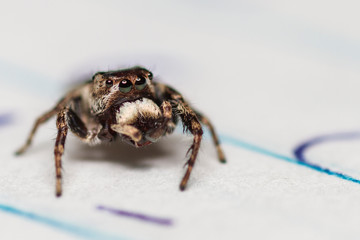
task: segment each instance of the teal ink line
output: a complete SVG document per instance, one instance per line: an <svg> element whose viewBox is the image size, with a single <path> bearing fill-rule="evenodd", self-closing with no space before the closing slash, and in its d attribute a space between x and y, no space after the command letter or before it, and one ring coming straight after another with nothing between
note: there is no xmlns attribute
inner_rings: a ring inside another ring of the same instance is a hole
<svg viewBox="0 0 360 240"><path fill-rule="evenodd" d="M85 239L96 240L123 240L126 238L111 235L97 231L93 229L81 227L68 223L47 217L39 215L35 213L22 210L8 205L0 204L0 211L18 216L29 220L49 226L59 230L61 230Z"/></svg>
<svg viewBox="0 0 360 240"><path fill-rule="evenodd" d="M262 154L268 156L286 161L295 164L303 166L322 173L340 178L349 181L360 184L360 180L345 174L339 172L333 171L327 168L324 168L318 165L307 162L305 162L280 154L277 153L266 149L243 141L230 136L225 135L221 135L220 138L222 142L238 147Z"/></svg>
<svg viewBox="0 0 360 240"><path fill-rule="evenodd" d="M13 207L0 204L0 210L9 213L40 223L56 228L63 231L68 232L87 239L125 239L123 238L107 235L93 230L80 227L64 222L38 215L37 214L20 210ZM43 76L22 68L18 66L10 64L0 59L0 69L2 73L1 77L9 83L18 83L25 85L26 89L31 89L34 93L42 89L42 94L44 93L43 89L46 88L48 92L52 93L54 89L47 79ZM222 142L254 152L275 158L291 163L303 166L319 172L334 176L339 178L345 180L360 184L360 180L339 172L336 172L308 162L303 162L291 157L286 156L238 139L227 135L221 135Z"/></svg>

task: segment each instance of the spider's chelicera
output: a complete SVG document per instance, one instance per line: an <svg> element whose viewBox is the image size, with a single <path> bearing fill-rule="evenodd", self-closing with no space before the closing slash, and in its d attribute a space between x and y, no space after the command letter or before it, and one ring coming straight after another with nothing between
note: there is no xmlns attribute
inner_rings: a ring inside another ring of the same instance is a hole
<svg viewBox="0 0 360 240"><path fill-rule="evenodd" d="M184 190L195 162L199 149L203 133L201 123L208 127L212 135L220 161L225 163L225 158L216 134L212 125L206 117L191 108L179 93L171 87L153 81L153 75L149 70L139 67L122 70L96 73L91 81L86 82L77 88L69 92L55 107L38 118L24 146L18 150L17 154L23 153L29 146L38 127L57 113L57 126L58 132L54 148L56 173L56 195L60 196L62 192L61 183L61 157L64 151L65 140L69 129L80 139L89 144L96 144L104 141L109 142L113 141L119 136L126 142L136 147L142 147L157 141L160 137L172 133L180 118L184 128L194 136L193 143L189 150L191 154L187 164L187 170L180 184L180 189Z"/></svg>

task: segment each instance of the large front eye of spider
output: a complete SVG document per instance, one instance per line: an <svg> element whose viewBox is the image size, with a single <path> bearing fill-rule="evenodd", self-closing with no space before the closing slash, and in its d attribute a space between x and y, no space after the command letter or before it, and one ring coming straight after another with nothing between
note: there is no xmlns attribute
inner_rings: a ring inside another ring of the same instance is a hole
<svg viewBox="0 0 360 240"><path fill-rule="evenodd" d="M141 90L145 88L147 83L146 84L146 79L144 77L140 76L136 79L135 84L135 86L137 90Z"/></svg>
<svg viewBox="0 0 360 240"><path fill-rule="evenodd" d="M127 93L131 90L132 86L132 84L130 80L126 79L125 79L121 81L119 85L119 90L123 93Z"/></svg>

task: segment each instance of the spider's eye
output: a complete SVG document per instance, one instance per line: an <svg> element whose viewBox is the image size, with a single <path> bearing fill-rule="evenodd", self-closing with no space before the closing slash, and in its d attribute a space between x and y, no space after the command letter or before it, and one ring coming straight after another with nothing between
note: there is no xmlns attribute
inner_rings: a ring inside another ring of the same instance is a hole
<svg viewBox="0 0 360 240"><path fill-rule="evenodd" d="M105 84L106 82L106 87L111 87L113 85L113 81L111 80L106 80Z"/></svg>
<svg viewBox="0 0 360 240"><path fill-rule="evenodd" d="M148 77L151 81L153 79L153 75L150 71L148 74Z"/></svg>
<svg viewBox="0 0 360 240"><path fill-rule="evenodd" d="M137 90L141 90L145 88L146 86L146 79L143 77L141 76L137 78L135 84L135 86Z"/></svg>
<svg viewBox="0 0 360 240"><path fill-rule="evenodd" d="M121 81L119 85L119 90L124 93L128 93L131 89L132 88L132 84L130 80L126 79L125 79Z"/></svg>

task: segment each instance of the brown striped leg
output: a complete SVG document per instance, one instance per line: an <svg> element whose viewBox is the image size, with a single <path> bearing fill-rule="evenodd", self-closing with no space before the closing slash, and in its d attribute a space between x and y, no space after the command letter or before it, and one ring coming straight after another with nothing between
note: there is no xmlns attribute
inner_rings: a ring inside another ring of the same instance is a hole
<svg viewBox="0 0 360 240"><path fill-rule="evenodd" d="M180 189L184 190L185 188L198 153L202 137L203 132L199 120L211 130L212 137L217 149L219 160L224 163L226 162L223 151L220 146L218 138L213 126L212 125L209 120L200 114L193 111L188 105L183 98L181 94L174 89L170 87L156 82L155 87L155 91L159 98L163 98L170 101L175 109L179 114L182 120L185 129L188 129L194 135L194 139L193 143L188 152L192 151L190 158L187 163L188 167L187 171L180 185Z"/></svg>
<svg viewBox="0 0 360 240"><path fill-rule="evenodd" d="M181 182L180 186L180 190L185 190L188 181L192 170L194 166L199 149L203 133L201 125L197 118L197 117L193 110L183 102L178 102L177 110L178 109L179 110L182 121L185 129L189 130L194 136L193 143L188 152L192 151L191 152L191 154L190 158L187 163L187 170Z"/></svg>
<svg viewBox="0 0 360 240"><path fill-rule="evenodd" d="M189 148L188 152L192 151L190 158L187 162L188 167L186 172L180 184L180 190L185 190L188 181L196 160L197 155L199 150L203 132L201 125L194 111L190 108L181 95L177 91L170 87L162 84L156 84L157 94L162 97L169 100L180 116L185 130L189 130L194 136L193 145Z"/></svg>
<svg viewBox="0 0 360 240"><path fill-rule="evenodd" d="M34 136L39 126L44 123L57 113L63 108L65 107L65 105L69 103L78 93L74 92L71 92L68 94L58 102L56 106L51 110L47 112L38 118L35 123L25 143L20 149L15 152L16 155L20 155L24 153L28 148L30 146Z"/></svg>
<svg viewBox="0 0 360 240"><path fill-rule="evenodd" d="M15 154L18 155L20 155L26 151L31 144L31 143L36 132L39 126L44 123L48 120L58 112L58 109L55 108L47 112L38 118L35 123L30 134L27 139L26 143L18 150L17 150Z"/></svg>
<svg viewBox="0 0 360 240"><path fill-rule="evenodd" d="M217 135L213 126L209 120L209 119L204 116L198 112L196 110L196 115L197 115L200 121L201 122L208 127L211 133L213 141L217 150L218 157L221 163L226 163L225 155L224 154L220 145L220 143Z"/></svg>
<svg viewBox="0 0 360 240"><path fill-rule="evenodd" d="M60 197L62 193L62 187L61 183L62 179L61 168L61 159L62 155L63 155L65 142L68 130L68 127L66 119L66 113L67 111L68 110L64 109L59 112L57 119L57 126L58 132L55 144L54 152L55 158L56 179L56 197Z"/></svg>
<svg viewBox="0 0 360 240"><path fill-rule="evenodd" d="M194 165L197 155L199 150L202 137L202 130L197 130L192 134L194 134L194 138L193 143L189 150L191 149L192 153L191 152L191 156L187 163L188 167L186 172L181 182L180 186L180 190L185 190L187 183Z"/></svg>

